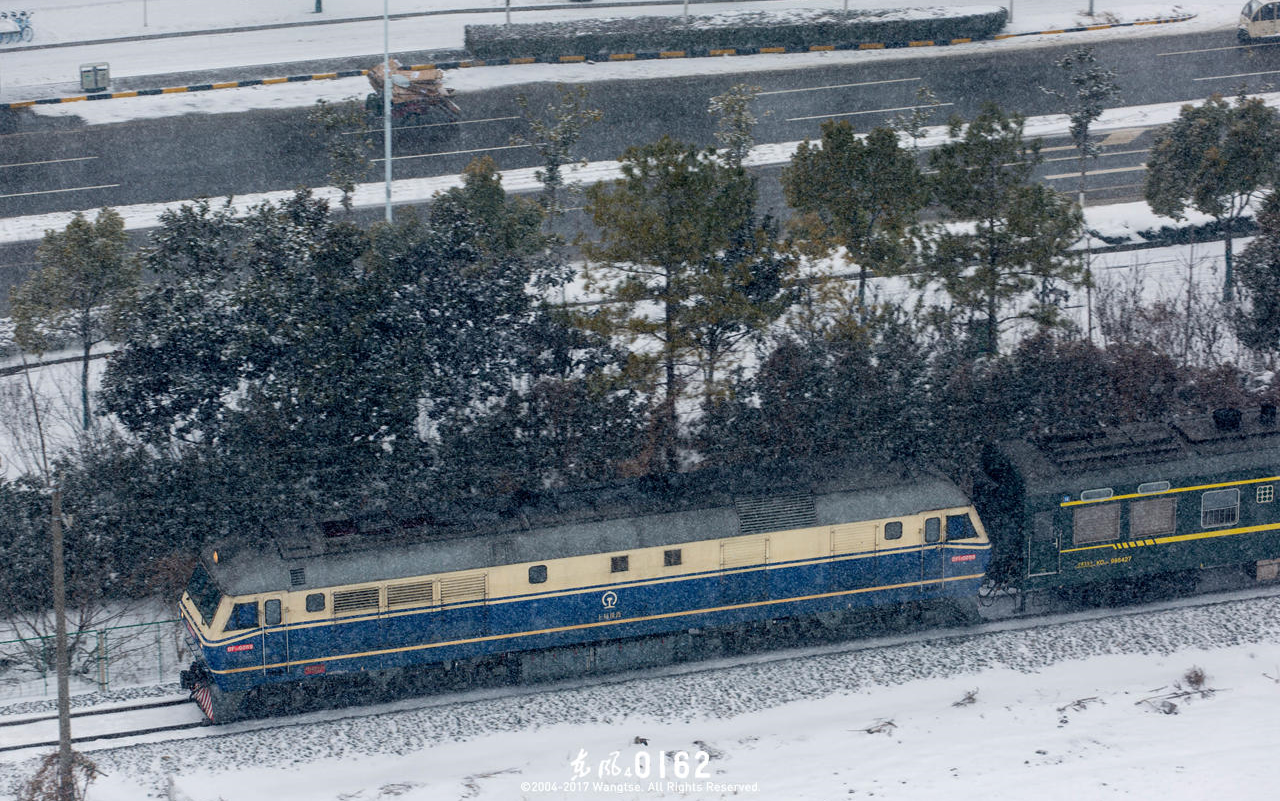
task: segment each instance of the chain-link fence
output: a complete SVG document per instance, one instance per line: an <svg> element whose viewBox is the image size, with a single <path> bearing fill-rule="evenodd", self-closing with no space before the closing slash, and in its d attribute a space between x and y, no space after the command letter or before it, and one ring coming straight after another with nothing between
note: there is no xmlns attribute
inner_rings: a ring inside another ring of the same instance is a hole
<svg viewBox="0 0 1280 801"><path fill-rule="evenodd" d="M180 619L172 619L68 632L73 691L99 690L103 692L128 687L176 682L180 671L192 660ZM0 641L0 699L44 695L56 690L56 640L51 634L23 637Z"/></svg>

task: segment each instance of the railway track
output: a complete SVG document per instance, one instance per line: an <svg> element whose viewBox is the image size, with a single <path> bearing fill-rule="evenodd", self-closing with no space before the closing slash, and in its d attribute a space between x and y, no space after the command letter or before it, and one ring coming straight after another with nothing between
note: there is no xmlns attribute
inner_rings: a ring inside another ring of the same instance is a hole
<svg viewBox="0 0 1280 801"><path fill-rule="evenodd" d="M87 709L73 712L70 717L74 720L72 743L78 745L159 733L182 731L210 725L188 699L170 699L161 701L130 705ZM0 720L0 753L58 746L56 714L43 714L11 720Z"/></svg>
<svg viewBox="0 0 1280 801"><path fill-rule="evenodd" d="M241 721L216 727L205 720L193 702L182 699L74 712L79 725L73 726L73 743L118 747L113 741L148 735L172 733L175 741L192 735L182 733L206 729L200 736L233 736L243 733L430 709L452 705L534 696L539 694L624 684L637 679L690 676L743 667L926 643L933 643L1089 621L1136 616L1179 608L1202 607L1280 596L1280 583L1243 588L1229 587L1200 594L1121 607L1001 614L973 625L930 628L812 645L797 645L639 670L574 678L546 683L477 687L366 705L310 711L288 716ZM56 715L44 715L0 722L0 753L56 747Z"/></svg>

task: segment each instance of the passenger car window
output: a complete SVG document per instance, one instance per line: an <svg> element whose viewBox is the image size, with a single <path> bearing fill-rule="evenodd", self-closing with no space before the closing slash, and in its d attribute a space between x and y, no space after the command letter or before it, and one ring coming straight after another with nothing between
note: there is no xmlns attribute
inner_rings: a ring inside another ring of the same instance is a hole
<svg viewBox="0 0 1280 801"><path fill-rule="evenodd" d="M534 584L545 583L547 580L547 565L533 565L528 570L528 579L529 583Z"/></svg>
<svg viewBox="0 0 1280 801"><path fill-rule="evenodd" d="M1088 544L1112 541L1119 538L1120 511L1121 505L1117 503L1077 507L1073 514L1073 537L1076 545Z"/></svg>
<svg viewBox="0 0 1280 801"><path fill-rule="evenodd" d="M236 604L233 608L225 630L233 631L256 628L258 624L258 606L256 601Z"/></svg>
<svg viewBox="0 0 1280 801"><path fill-rule="evenodd" d="M1201 502L1202 514L1202 528L1208 528L1235 524L1239 519L1239 489L1234 488L1205 492L1202 496Z"/></svg>
<svg viewBox="0 0 1280 801"><path fill-rule="evenodd" d="M1130 536L1135 539L1173 533L1175 526L1176 502L1173 497L1136 501L1130 503Z"/></svg>

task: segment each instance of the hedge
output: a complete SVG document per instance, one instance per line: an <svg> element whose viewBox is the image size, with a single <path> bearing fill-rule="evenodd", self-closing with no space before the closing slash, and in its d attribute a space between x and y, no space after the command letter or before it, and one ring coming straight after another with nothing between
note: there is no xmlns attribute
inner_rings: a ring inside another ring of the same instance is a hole
<svg viewBox="0 0 1280 801"><path fill-rule="evenodd" d="M1003 29L1008 12L998 5L948 8L863 10L845 14L837 10L801 9L786 11L761 11L702 16L653 16L503 25L466 25L465 48L477 59L529 57L592 56L620 53L783 47L794 51L816 46L850 47L865 43L902 44L915 41L988 38Z"/></svg>

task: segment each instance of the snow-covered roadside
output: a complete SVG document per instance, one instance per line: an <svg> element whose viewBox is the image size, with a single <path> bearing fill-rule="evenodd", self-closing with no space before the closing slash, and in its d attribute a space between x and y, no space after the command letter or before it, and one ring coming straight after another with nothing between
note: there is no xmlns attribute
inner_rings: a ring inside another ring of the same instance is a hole
<svg viewBox="0 0 1280 801"><path fill-rule="evenodd" d="M36 43L60 43L143 35L269 25L310 24L379 16L383 7L358 0L320 0L321 11L317 13L313 2L263 3L256 0L223 0L215 4L194 4L184 0L82 0L27 0L22 7L32 10L37 29ZM388 11L393 16L445 11L502 12L507 0L389 0ZM1171 8L1189 9L1186 13L1196 13L1197 3L1128 2L1124 0L1097 3L1097 17L1113 14L1121 21L1168 15ZM1052 28L1031 26L1035 21L1069 21L1085 11L1032 0L1017 0L1017 30L1047 30ZM563 0L510 0L510 5L516 12L548 5L563 5ZM893 7L882 0L850 0L849 9L857 10ZM944 7L975 4L975 0L924 0L920 5ZM755 2L737 4L743 8L769 5ZM698 4L692 13L701 13L702 4ZM1214 12L1218 7L1205 3Z"/></svg>
<svg viewBox="0 0 1280 801"><path fill-rule="evenodd" d="M1266 598L803 658L488 700L481 698L361 718L333 720L314 714L282 728L236 734L220 728L193 739L94 751L91 755L107 775L93 788L97 801L122 801L161 791L171 778L180 797L196 801L317 801L546 798L821 799L870 796L895 799L988 798L1032 792L1045 799L1135 798L1202 799L1217 791L1236 801L1269 797L1270 751L1279 739L1280 599ZM617 766L634 768L645 753L655 775L661 752L707 752L706 779L690 776L678 787L674 761L666 759L667 777L656 789L633 775L601 775L601 763L618 751ZM1193 666L1204 669L1211 695L1163 698L1191 687L1186 675ZM0 766L5 784L30 769L30 761ZM1177 716L1158 711L1162 699L1175 704ZM565 789L577 777L585 790ZM585 750L578 776L572 763Z"/></svg>
<svg viewBox="0 0 1280 801"><path fill-rule="evenodd" d="M337 24L88 45L6 53L0 100L10 101L59 94L77 94L79 64L106 61L116 78L223 69L236 66L324 60L381 53L383 32L380 20ZM1227 43L1239 14L1238 4L1190 0L1183 2L1129 2L1125 0L1098 0L1093 18L1085 14L1086 6L1043 0L1015 0L1013 17L1005 32L1025 33L1081 26L1195 15L1194 19L1176 24L1118 28L1052 36L1052 42L1095 41L1221 30ZM133 0L129 3L89 2L72 6L74 13L54 13L53 6L33 16L40 41L81 41L108 38L126 31L145 35L140 13L142 4L172 6L177 0ZM392 53L461 48L466 24L501 22L502 14L467 12L396 20L389 29ZM596 9L589 5L520 12L515 21L567 21L604 16L628 16L683 13L682 4ZM953 48L930 48L930 55L941 56L954 52L1044 46L1047 37L1030 36ZM766 2L698 4L694 13L710 14L795 6L779 0ZM264 18L278 18L277 4L255 4L259 11L242 18L226 13L222 3L205 7L219 19L245 24ZM315 20L311 3L295 1L288 20L304 22ZM807 0L804 7L818 9L844 8L844 0ZM849 0L851 10L880 8L890 5L878 0ZM931 0L919 5L936 6L974 5L974 0ZM180 29L200 31L205 16L198 13ZM899 51L876 51L861 57L884 58L905 57ZM426 0L420 8L448 8L444 0ZM182 14L193 13L191 3L181 3ZM469 8L484 8L488 3L478 2ZM912 51L906 57L920 57L920 51ZM359 16L368 16L368 5ZM235 0L237 8L247 0Z"/></svg>
<svg viewBox="0 0 1280 801"><path fill-rule="evenodd" d="M1176 119L1183 103L1163 103L1106 110L1092 129L1100 134L1115 130L1164 124ZM40 238L46 230L61 229L71 220L72 212L53 213L0 219L0 242L21 242ZM435 194L461 184L461 176L451 175L393 181L392 196L395 204L426 202ZM162 212L180 206L181 202L126 205L116 208L130 231L155 227ZM574 165L566 170L567 181L587 184L612 180L620 176L618 161L602 161ZM763 166L784 163L792 157L799 142L761 144L753 148L746 161L749 166ZM1065 115L1046 115L1027 118L1025 129L1029 137L1066 136L1068 124ZM535 167L501 171L504 187L510 192L533 192L541 188L534 176ZM381 206L385 197L385 184L377 182L358 185L353 195L354 206L363 208ZM1163 224L1142 203L1126 204L1124 214L1142 221L1129 224L1130 231L1138 231ZM293 194L291 190L236 196L236 208L245 209L265 201L277 202ZM306 97L305 106L319 97L338 101L349 96L354 87L344 86L330 96L313 91L324 84L296 84L307 89L292 95L297 98ZM919 143L922 147L936 146L947 139L946 127L937 126L929 128ZM540 68L536 66L497 68L514 77L522 72L536 75ZM317 194L336 203L340 195L336 188L317 188ZM1094 206L1086 211L1091 227L1098 228L1091 219L1098 214L1114 219L1115 211L1096 211ZM147 107L140 105L137 111L125 110L131 117L109 116L111 122L141 116ZM1280 92L1260 95L1268 105L1280 107ZM254 93L255 87L228 92L245 92L244 98L270 100L268 96ZM118 101L123 103L167 100L165 96ZM1205 223L1209 218L1191 213L1188 224ZM591 68L583 68L582 83L589 79ZM282 96L274 105L291 102ZM597 65L594 69L605 69L613 65ZM59 105L45 108L63 109Z"/></svg>

